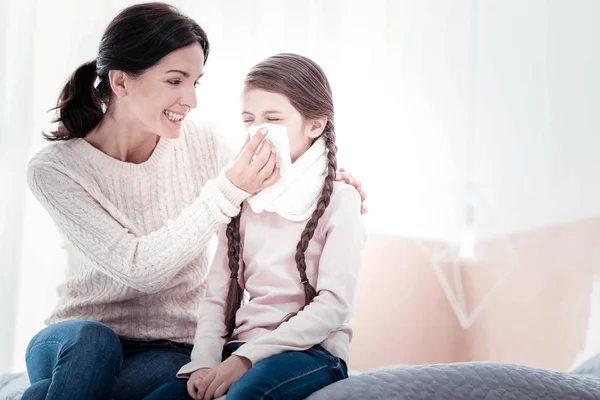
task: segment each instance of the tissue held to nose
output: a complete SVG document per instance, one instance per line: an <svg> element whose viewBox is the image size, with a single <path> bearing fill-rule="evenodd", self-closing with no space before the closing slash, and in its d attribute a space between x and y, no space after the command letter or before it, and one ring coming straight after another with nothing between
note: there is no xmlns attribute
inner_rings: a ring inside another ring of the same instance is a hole
<svg viewBox="0 0 600 400"><path fill-rule="evenodd" d="M290 146L286 126L270 123L266 123L261 125L249 127L248 130L251 139L263 127L267 128L267 134L265 140L269 140L275 149L277 161L280 168L280 176L284 176L291 166L292 165L291 161ZM257 150L257 154L262 147L262 143Z"/></svg>

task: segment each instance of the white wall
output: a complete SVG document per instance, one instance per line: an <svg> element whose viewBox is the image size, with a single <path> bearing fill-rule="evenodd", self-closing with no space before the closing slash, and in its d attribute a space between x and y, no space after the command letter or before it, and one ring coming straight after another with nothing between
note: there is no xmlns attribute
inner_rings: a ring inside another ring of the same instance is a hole
<svg viewBox="0 0 600 400"><path fill-rule="evenodd" d="M600 215L600 187L596 184L600 177L600 143L598 114L600 85L600 54L597 50L597 38L600 34L600 26L596 23L600 17L600 3L594 0L552 1L533 0L529 1L479 1L480 41L479 45L480 63L477 98L480 128L477 133L477 160L478 170L477 181L482 184L482 195L497 208L497 223L488 230L490 234L519 231L594 216Z"/></svg>

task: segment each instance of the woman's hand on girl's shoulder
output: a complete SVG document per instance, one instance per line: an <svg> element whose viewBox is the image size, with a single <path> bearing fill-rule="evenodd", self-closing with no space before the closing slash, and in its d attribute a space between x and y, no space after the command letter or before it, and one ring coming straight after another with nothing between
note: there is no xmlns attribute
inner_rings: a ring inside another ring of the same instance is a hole
<svg viewBox="0 0 600 400"><path fill-rule="evenodd" d="M362 187L361 181L353 176L350 172L346 171L344 168L340 168L336 176L336 181L342 181L348 184L353 186L359 193L361 197L361 213L364 214L368 212L368 207L364 204L367 198L367 194Z"/></svg>

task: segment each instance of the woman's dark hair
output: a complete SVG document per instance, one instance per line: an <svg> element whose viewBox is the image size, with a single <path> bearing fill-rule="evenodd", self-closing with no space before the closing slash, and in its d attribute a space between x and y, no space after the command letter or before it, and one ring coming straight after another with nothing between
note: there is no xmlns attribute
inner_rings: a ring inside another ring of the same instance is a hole
<svg viewBox="0 0 600 400"><path fill-rule="evenodd" d="M118 70L126 72L129 76L138 77L145 71L158 63L163 57L176 50L197 42L202 46L205 63L209 52L209 43L205 32L196 22L172 6L164 3L155 2L134 5L125 9L110 22L103 35L99 46L97 58L80 66L72 75L60 94L56 108L58 116L53 122L58 122L58 130L44 137L53 141L85 137L89 131L98 125L103 117L111 95L111 90L108 76L109 70Z"/></svg>
<svg viewBox="0 0 600 400"><path fill-rule="evenodd" d="M305 294L305 306L309 304L316 295L316 291L307 278L306 270L305 253L317 227L319 220L330 203L337 167L334 118L334 108L331 88L324 72L314 61L300 55L284 53L266 59L255 66L246 76L245 86L282 94L287 97L292 105L306 120L327 117L327 123L320 137L324 140L327 150L328 164L327 173L321 194L317 202L317 207L309 219L297 245L295 259L299 275L299 283L303 285ZM236 326L235 317L243 298L243 290L238 281L238 275L240 264L240 214L229 223L227 228L229 267L231 272L230 285L226 302L225 321L226 332L223 337L227 338L231 336Z"/></svg>

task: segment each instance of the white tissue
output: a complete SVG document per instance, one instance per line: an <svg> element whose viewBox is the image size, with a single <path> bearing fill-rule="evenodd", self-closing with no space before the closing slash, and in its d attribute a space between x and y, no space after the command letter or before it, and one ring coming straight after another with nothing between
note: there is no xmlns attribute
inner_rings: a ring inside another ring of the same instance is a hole
<svg viewBox="0 0 600 400"><path fill-rule="evenodd" d="M277 161L280 168L280 175L285 176L292 164L289 141L287 133L287 129L285 126L271 123L267 123L258 126L254 126L247 128L251 138L263 127L267 128L266 140L269 140L275 149ZM262 147L262 142L257 150L257 154Z"/></svg>

